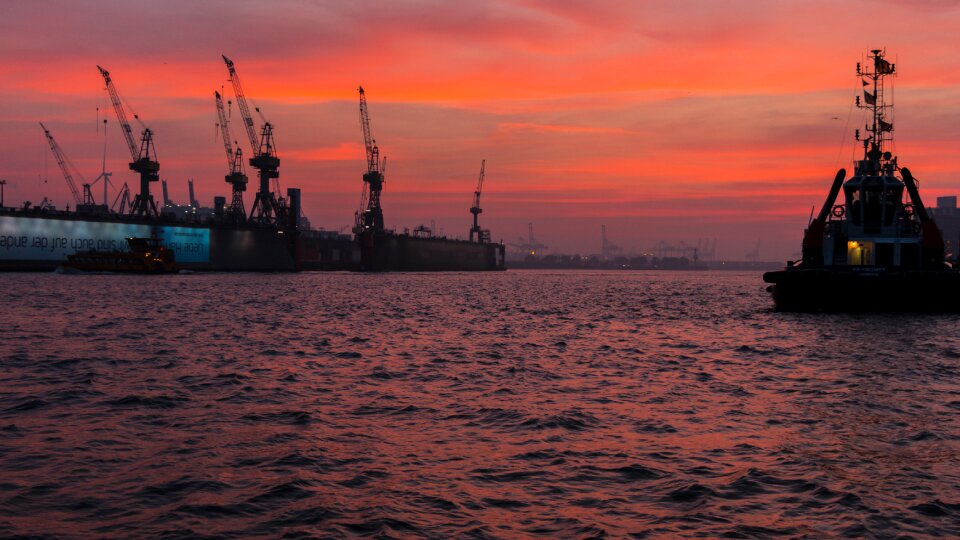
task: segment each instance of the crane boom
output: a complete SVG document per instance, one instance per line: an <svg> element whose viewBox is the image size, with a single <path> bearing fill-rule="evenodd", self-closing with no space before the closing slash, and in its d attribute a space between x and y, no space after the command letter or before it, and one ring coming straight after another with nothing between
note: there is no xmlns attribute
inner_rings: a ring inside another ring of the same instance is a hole
<svg viewBox="0 0 960 540"><path fill-rule="evenodd" d="M480 201L483 183L485 178L485 158L481 163L481 167L477 187L474 194L474 198L473 207L479 210L480 208Z"/></svg>
<svg viewBox="0 0 960 540"><path fill-rule="evenodd" d="M256 126L253 118L250 112L244 92L233 62L223 54L222 56L228 69L230 78L248 137L253 155L257 155L260 145L258 139Z"/></svg>
<svg viewBox="0 0 960 540"><path fill-rule="evenodd" d="M371 130L366 98L363 86L359 87L360 103L360 119L366 152L368 170L368 174L372 173L376 173L380 171L379 150Z"/></svg>
<svg viewBox="0 0 960 540"><path fill-rule="evenodd" d="M132 132L132 128L128 120L119 94L110 76L109 72L100 66L97 67L104 79L108 93L122 129L123 134L133 161L137 161L139 157L136 142Z"/></svg>
<svg viewBox="0 0 960 540"><path fill-rule="evenodd" d="M480 204L482 189L485 177L485 159L482 160L477 187L474 193L473 204L470 211L473 216L473 224L471 228L469 237L471 242L476 241L483 243L489 242L489 230L485 230L481 228L478 222L478 217L482 210Z"/></svg>
<svg viewBox="0 0 960 540"><path fill-rule="evenodd" d="M234 165L234 151L232 145L232 141L229 130L229 126L224 107L222 98L219 92L215 91L215 98L218 115L218 119L227 159L228 164L228 168L232 169Z"/></svg>
<svg viewBox="0 0 960 540"><path fill-rule="evenodd" d="M68 186L78 206L83 203L83 199L77 189L68 165L68 159L48 129L47 129L41 121L40 124L51 149L56 159ZM83 180L81 176L81 181Z"/></svg>

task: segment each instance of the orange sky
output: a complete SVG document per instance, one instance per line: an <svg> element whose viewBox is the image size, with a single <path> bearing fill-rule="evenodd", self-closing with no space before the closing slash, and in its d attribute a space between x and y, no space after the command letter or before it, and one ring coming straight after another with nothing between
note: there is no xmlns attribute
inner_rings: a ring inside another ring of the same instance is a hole
<svg viewBox="0 0 960 540"><path fill-rule="evenodd" d="M520 0L471 3L431 1L329 2L155 2L33 2L9 3L0 24L0 178L7 178L7 203L50 196L61 207L71 199L36 121L43 121L87 178L99 173L103 136L96 131L98 104L108 119L108 167L119 181L135 179L96 65L108 68L125 99L154 131L163 177L169 180L173 200L186 202L186 178L195 178L202 203L227 192L222 144L215 138L213 92L228 84L220 53L234 59L247 92L276 126L283 187L302 187L306 213L316 225L335 230L349 224L359 197L364 160L357 114L357 84L367 90L374 133L389 163L383 201L388 226L405 227L435 220L447 235L465 235L480 159L488 160L482 219L495 238L513 242L534 221L539 239L558 252L597 252L601 222L613 242L638 252L662 241L695 243L699 237L718 237L721 254L736 260L760 242L763 259L783 259L799 250L799 237L812 205L820 205L836 169L852 161L852 132L863 120L849 105L858 88L853 66L869 48L886 47L898 66L895 125L899 158L919 176L929 205L935 196L960 192L952 161L960 138L959 1L834 2L801 0L592 2Z"/></svg>

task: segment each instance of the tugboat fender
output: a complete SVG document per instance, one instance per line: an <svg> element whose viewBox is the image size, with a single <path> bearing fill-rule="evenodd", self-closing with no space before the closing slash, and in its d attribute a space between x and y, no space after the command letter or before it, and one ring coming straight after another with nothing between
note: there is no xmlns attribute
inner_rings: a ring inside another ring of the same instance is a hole
<svg viewBox="0 0 960 540"><path fill-rule="evenodd" d="M826 221L834 205L845 178L846 172L844 168L839 169L826 199L817 219L822 222Z"/></svg>
<svg viewBox="0 0 960 540"><path fill-rule="evenodd" d="M809 265L819 265L823 263L823 237L825 233L826 223L843 183L846 173L845 169L841 168L837 173L832 186L818 216L811 222L804 235L802 246L803 262Z"/></svg>
<svg viewBox="0 0 960 540"><path fill-rule="evenodd" d="M901 174L914 208L914 212L919 220L922 233L921 246L923 264L928 267L939 267L944 259L944 241L941 232L935 222L930 217L920 197L916 182L910 171L906 168L901 168Z"/></svg>

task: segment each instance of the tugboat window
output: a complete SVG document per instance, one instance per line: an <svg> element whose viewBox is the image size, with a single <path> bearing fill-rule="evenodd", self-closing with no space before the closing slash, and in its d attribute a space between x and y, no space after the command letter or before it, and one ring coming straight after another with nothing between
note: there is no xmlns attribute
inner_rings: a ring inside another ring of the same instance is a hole
<svg viewBox="0 0 960 540"><path fill-rule="evenodd" d="M889 267L894 265L894 244L888 242L876 244L875 261L875 265L880 266Z"/></svg>
<svg viewBox="0 0 960 540"><path fill-rule="evenodd" d="M882 199L883 189L882 185L868 185L863 188L864 206L863 220L864 222L865 232L878 233L880 230L882 219Z"/></svg>
<svg viewBox="0 0 960 540"><path fill-rule="evenodd" d="M874 265L874 242L870 241L847 241L847 260L849 265Z"/></svg>
<svg viewBox="0 0 960 540"><path fill-rule="evenodd" d="M890 187L888 186L884 194L883 201L884 208L883 212L884 220L884 226L888 226L892 225L896 214L897 206L901 198L901 190L896 187Z"/></svg>
<svg viewBox="0 0 960 540"><path fill-rule="evenodd" d="M846 194L848 206L848 215L855 226L860 226L862 222L861 210L860 193L859 186L848 186L846 189Z"/></svg>

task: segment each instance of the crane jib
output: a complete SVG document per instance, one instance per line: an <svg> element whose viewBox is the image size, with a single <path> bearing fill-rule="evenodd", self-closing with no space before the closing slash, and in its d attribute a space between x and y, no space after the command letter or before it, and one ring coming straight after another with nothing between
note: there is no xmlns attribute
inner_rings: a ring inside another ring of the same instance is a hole
<svg viewBox="0 0 960 540"><path fill-rule="evenodd" d="M232 174L234 172L235 156L232 144L232 140L229 129L229 122L226 115L221 95L215 91L215 102L218 114L218 122L221 130L223 142L225 149L228 166L228 168Z"/></svg>
<svg viewBox="0 0 960 540"><path fill-rule="evenodd" d="M64 153L52 135L42 122L40 124L48 141L50 147L60 168L66 182L78 206L82 204L83 200L78 192L71 173L68 167L69 160ZM82 175L80 180L83 181ZM73 166L71 162L69 166ZM87 182L83 182L85 186ZM79 170L77 173L80 176Z"/></svg>
<svg viewBox="0 0 960 540"><path fill-rule="evenodd" d="M256 132L256 126L253 119L240 81L233 62L223 54L222 56L228 69L229 78L232 84L241 115L243 117L245 129L250 143L252 155L256 156L259 152L259 144Z"/></svg>

